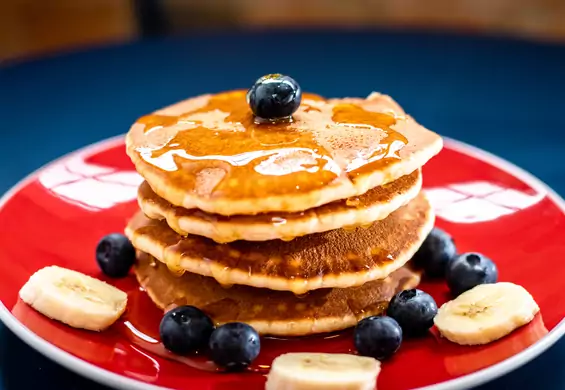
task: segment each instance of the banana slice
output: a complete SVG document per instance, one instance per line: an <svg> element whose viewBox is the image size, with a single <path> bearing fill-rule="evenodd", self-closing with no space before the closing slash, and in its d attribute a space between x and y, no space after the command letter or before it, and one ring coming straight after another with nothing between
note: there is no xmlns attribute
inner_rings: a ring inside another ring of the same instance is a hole
<svg viewBox="0 0 565 390"><path fill-rule="evenodd" d="M461 294L457 298L442 305L434 319L435 324L442 336L455 343L462 345L477 345L486 344L501 338L518 328L530 322L539 311L539 307L530 294L521 286L506 282L479 285Z"/></svg>
<svg viewBox="0 0 565 390"><path fill-rule="evenodd" d="M21 289L19 293L20 298L36 310L46 316L64 323L72 327L96 331L104 330L115 322L123 313L127 304L127 294L120 290L104 282L78 272L55 266L49 266L36 272Z"/></svg>
<svg viewBox="0 0 565 390"><path fill-rule="evenodd" d="M376 380L380 370L380 363L373 358L344 354L302 353L290 353L281 355L274 360L266 383L266 390L374 390L376 386Z"/></svg>

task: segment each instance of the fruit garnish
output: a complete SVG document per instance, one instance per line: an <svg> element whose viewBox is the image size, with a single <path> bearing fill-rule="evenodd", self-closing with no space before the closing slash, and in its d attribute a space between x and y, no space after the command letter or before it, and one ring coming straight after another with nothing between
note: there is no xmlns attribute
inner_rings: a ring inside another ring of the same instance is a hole
<svg viewBox="0 0 565 390"><path fill-rule="evenodd" d="M449 288L453 296L457 296L466 291L480 284L495 283L498 278L498 271L496 265L488 258L478 253L465 253L453 259L448 264L446 274L446 280Z"/></svg>
<svg viewBox="0 0 565 390"><path fill-rule="evenodd" d="M20 298L36 310L46 316L64 323L72 327L95 331L104 330L114 323L123 313L127 304L127 294L120 290L104 282L78 272L56 266L50 266L42 269L33 274L19 292Z"/></svg>
<svg viewBox="0 0 565 390"><path fill-rule="evenodd" d="M418 289L410 289L399 292L392 298L387 309L387 315L395 319L402 329L405 336L419 336L425 334L433 325L433 321L438 309L435 300L428 294Z"/></svg>
<svg viewBox="0 0 565 390"><path fill-rule="evenodd" d="M135 249L126 236L117 233L113 233L102 238L99 242L96 248L96 259L99 266L103 273L108 276L114 278L118 278L125 277L129 272L135 261Z"/></svg>
<svg viewBox="0 0 565 390"><path fill-rule="evenodd" d="M160 336L164 346L173 353L180 354L185 354L197 351L199 349L207 346L211 335L214 330L214 325L211 319L203 312L199 309L193 306L179 306L167 312L162 319L159 328Z"/></svg>
<svg viewBox="0 0 565 390"><path fill-rule="evenodd" d="M518 328L532 321L538 311L539 307L531 295L521 286L507 282L496 283L479 285L461 294L457 298L446 303L440 308L434 322L442 336L455 343L462 345L477 345L486 344L501 338Z"/></svg>
<svg viewBox="0 0 565 390"><path fill-rule="evenodd" d="M256 117L267 120L275 120L289 117L297 110L301 103L302 93L300 86L295 80L288 76L277 74L271 74L259 78L252 87L248 90L247 97L248 104Z"/></svg>
<svg viewBox="0 0 565 390"><path fill-rule="evenodd" d="M397 321L390 317L378 316L373 316L361 320L357 325L354 331L354 344L358 353L364 356L372 357L379 360L383 360L389 358L399 349L402 342L402 330Z"/></svg>
<svg viewBox="0 0 565 390"><path fill-rule="evenodd" d="M426 238L422 245L413 258L414 263L418 266L424 269L426 276L431 277L443 277L446 272L447 265L457 254L456 246L452 237L444 231L438 228L434 228Z"/></svg>
<svg viewBox="0 0 565 390"><path fill-rule="evenodd" d="M340 390L344 389L353 390L360 390L375 389L377 377L380 372L380 363L373 358L344 354L304 353L289 353L278 356L273 362L267 378L265 390Z"/></svg>
<svg viewBox="0 0 565 390"><path fill-rule="evenodd" d="M212 333L209 343L210 357L214 363L230 371L240 371L246 369L258 355L260 351L260 339L258 333L250 326L244 323L236 322L232 322L220 326Z"/></svg>

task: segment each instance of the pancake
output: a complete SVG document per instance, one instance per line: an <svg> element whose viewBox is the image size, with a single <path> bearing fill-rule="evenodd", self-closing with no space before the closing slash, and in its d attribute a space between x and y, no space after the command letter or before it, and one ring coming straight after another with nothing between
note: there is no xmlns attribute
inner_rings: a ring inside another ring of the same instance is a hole
<svg viewBox="0 0 565 390"><path fill-rule="evenodd" d="M425 196L421 193L405 206L392 213L388 217L365 228L360 227L350 230L340 229L300 237L288 242L277 240L261 242L238 241L227 244L219 244L209 239L193 235L182 237L172 230L165 222L149 219L140 212L131 220L126 228L126 234L136 249L148 253L167 265L172 272L179 273L186 271L215 278L219 283L226 285L238 284L284 291L291 291L298 294L321 288L359 286L369 281L385 278L392 272L401 267L412 257L434 225L434 214Z"/></svg>
<svg viewBox="0 0 565 390"><path fill-rule="evenodd" d="M182 305L190 305L198 307L209 315L217 325L228 322L237 321L248 323L262 335L298 336L337 331L354 326L360 320L368 316L381 314L394 294L402 290L417 287L421 275L405 266L394 272L385 279L366 283L362 286L343 289L320 289L309 293L303 297L298 297L291 293L243 286L223 287L211 278L189 273L179 277L170 273L167 267L143 253L138 253L138 263L134 270L138 281L159 308L168 309Z"/></svg>
<svg viewBox="0 0 565 390"><path fill-rule="evenodd" d="M418 170L411 174L400 178L386 185L377 187L360 196L328 204L299 213L270 213L251 216L234 216L230 217L206 213L195 209L188 210L171 204L154 193L146 181L139 188L138 199L141 210L151 219L165 219L170 227L179 234L184 236L191 234L207 237L219 243L232 242L237 240L256 241L264 241L276 239L290 240L296 237L342 228L369 224L385 218L391 213L404 205L417 196L421 189L422 180L420 171Z"/></svg>
<svg viewBox="0 0 565 390"><path fill-rule="evenodd" d="M191 98L138 119L126 136L126 149L137 170L147 181L155 193L175 206L228 216L235 215L251 215L273 212L300 212L335 201L361 195L373 188L391 182L420 168L442 148L442 138L418 124L390 97L376 93L371 94L368 98L324 99L316 95L304 94L302 103L291 122L256 123L246 101L246 91L240 90Z"/></svg>

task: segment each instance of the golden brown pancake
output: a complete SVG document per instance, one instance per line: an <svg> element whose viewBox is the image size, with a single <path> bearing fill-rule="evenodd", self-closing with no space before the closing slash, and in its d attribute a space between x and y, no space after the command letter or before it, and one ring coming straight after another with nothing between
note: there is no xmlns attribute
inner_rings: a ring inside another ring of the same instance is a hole
<svg viewBox="0 0 565 390"><path fill-rule="evenodd" d="M300 237L288 242L277 240L261 242L238 241L227 244L219 244L209 239L193 235L182 237L175 232L163 221L150 220L139 212L129 223L125 232L136 249L150 254L168 266L174 273L190 272L215 278L219 283L226 285L239 284L292 292L299 294L321 288L359 286L370 281L384 278L407 262L419 248L421 244L434 225L434 214L425 196L421 193L413 200L384 219L364 228L359 227L351 230L340 229Z"/></svg>
<svg viewBox="0 0 565 390"><path fill-rule="evenodd" d="M163 264L146 254L138 252L138 263L134 270L138 281L159 308L168 309L182 305L196 306L208 314L216 324L238 321L247 323L255 328L261 334L284 336L297 336L336 331L353 326L360 320L366 317L382 313L386 308L389 301L395 293L402 290L416 287L420 279L420 274L404 266L397 270L383 280L369 282L359 287L314 290L301 298L292 293L243 286L223 287L212 278L190 273L175 277Z"/></svg>
<svg viewBox="0 0 565 390"><path fill-rule="evenodd" d="M179 234L184 236L191 234L207 237L217 242L222 243L240 240L253 241L264 241L276 239L288 240L309 234L323 232L344 227L352 227L369 224L385 218L392 212L405 205L420 192L422 180L420 169L411 174L400 178L386 185L377 187L360 196L334 202L302 212L292 213L276 212L251 216L240 215L230 217L206 213L202 211L174 206L153 192L147 181L141 184L138 194L138 200L142 211L151 219L165 220L171 228Z"/></svg>
<svg viewBox="0 0 565 390"><path fill-rule="evenodd" d="M189 99L140 118L131 128L126 137L127 152L139 172L158 195L176 206L223 215L256 214L272 212L300 212L338 200L361 195L373 188L391 182L420 168L442 148L442 138L418 124L390 97L375 93L367 98L324 99L316 95L304 94L301 105L290 122L258 123L247 104L245 91L232 91L213 95L205 95Z"/></svg>

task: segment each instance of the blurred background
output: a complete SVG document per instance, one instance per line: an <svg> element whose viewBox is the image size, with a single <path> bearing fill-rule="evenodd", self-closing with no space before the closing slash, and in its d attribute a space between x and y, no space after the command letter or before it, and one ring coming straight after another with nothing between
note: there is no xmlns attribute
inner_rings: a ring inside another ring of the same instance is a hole
<svg viewBox="0 0 565 390"><path fill-rule="evenodd" d="M321 27L344 28L387 28L452 31L495 36L512 36L532 40L565 42L565 0L264 0L20 0L0 0L0 60L11 61L106 44L125 42L147 37L175 34L185 34L204 29L261 29L287 27L304 29Z"/></svg>
<svg viewBox="0 0 565 390"><path fill-rule="evenodd" d="M535 174L565 196L565 116L560 114L565 106L565 0L0 0L0 194L38 167L67 152L111 136L123 134L139 116L193 95L246 86L262 74L278 71L292 75L308 90L327 96L365 96L375 89L393 96L421 123L432 130L494 152ZM25 346L0 325L0 389L74 389L100 389L73 376ZM481 389L490 390L527 388L564 389L565 378L560 368L565 355L565 341L524 370ZM305 30L309 33L267 32L277 29ZM184 38L161 38L178 35ZM57 55L78 51L68 56Z"/></svg>

